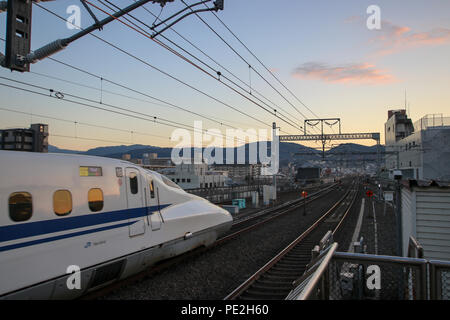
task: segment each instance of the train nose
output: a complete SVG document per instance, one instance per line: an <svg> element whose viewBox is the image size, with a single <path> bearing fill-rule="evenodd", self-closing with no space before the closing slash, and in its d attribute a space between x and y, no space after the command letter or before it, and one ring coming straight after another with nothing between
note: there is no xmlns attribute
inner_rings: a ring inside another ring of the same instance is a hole
<svg viewBox="0 0 450 320"><path fill-rule="evenodd" d="M220 216L223 222L217 230L219 238L221 236L229 230L230 230L233 223L233 218L231 214L226 210L220 207L216 207L218 216Z"/></svg>

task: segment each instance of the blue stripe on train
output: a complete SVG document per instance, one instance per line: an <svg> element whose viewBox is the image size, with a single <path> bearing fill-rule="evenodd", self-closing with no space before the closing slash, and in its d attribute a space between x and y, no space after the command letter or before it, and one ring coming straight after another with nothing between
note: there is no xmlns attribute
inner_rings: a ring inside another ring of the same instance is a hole
<svg viewBox="0 0 450 320"><path fill-rule="evenodd" d="M5 226L0 226L0 242L14 240L29 237L42 235L69 230L97 225L131 219L146 216L148 212L152 212L168 207L170 204L165 205L127 209L93 214L91 213L83 215L70 217L63 217L50 220L46 220Z"/></svg>
<svg viewBox="0 0 450 320"><path fill-rule="evenodd" d="M0 252L5 251L11 250L23 247L30 246L43 243L54 241L67 238L78 236L91 233L103 231L122 227L130 225L137 221L130 222L109 226L98 228L72 233L40 239L24 242L19 243L0 247Z"/></svg>

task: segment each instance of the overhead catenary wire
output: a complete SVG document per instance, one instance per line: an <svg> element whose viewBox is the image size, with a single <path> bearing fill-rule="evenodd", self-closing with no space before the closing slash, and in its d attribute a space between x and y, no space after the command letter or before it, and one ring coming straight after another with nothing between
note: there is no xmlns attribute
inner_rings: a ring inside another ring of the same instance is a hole
<svg viewBox="0 0 450 320"><path fill-rule="evenodd" d="M218 15L213 12L211 12L217 19L233 36L256 60L260 63L269 74L271 74L274 79L281 85L300 103L315 116L318 118L320 117L312 110L289 89L263 62L249 49L247 45L246 46L237 35L222 21ZM301 114L302 114L298 109L294 106L295 109ZM204 6L208 7L205 3Z"/></svg>
<svg viewBox="0 0 450 320"><path fill-rule="evenodd" d="M103 88L98 88L73 81L37 72L30 71L31 74L36 74L36 75L56 80L70 84L75 85L93 90L99 91L113 95L151 104L162 107L167 107L176 109L198 116L216 123L222 125L232 128L237 129L236 127L226 124L226 121L219 121L211 117L206 116L165 101L154 97L131 88L126 86L120 85L121 87L134 92L148 97L161 102L162 103L156 103L152 101L148 100L141 99L134 97L107 90ZM98 76L103 84L103 81L111 83L120 86L114 82L102 77ZM53 59L55 62L61 62L57 59ZM100 103L103 101L101 96ZM75 69L80 70L79 67Z"/></svg>
<svg viewBox="0 0 450 320"><path fill-rule="evenodd" d="M7 108L0 107L0 110L29 116L43 118L63 122L72 123L76 125L82 125L91 127L116 131L135 134L160 138L166 140L170 140L170 137L166 136L162 136L148 133L145 133L133 130L127 129L123 129L112 127L83 122L84 121L77 121L46 115L30 112L21 111Z"/></svg>
<svg viewBox="0 0 450 320"><path fill-rule="evenodd" d="M139 27L134 27L128 24L119 18L116 17L95 5L93 5L89 0L84 0L95 8L112 17L123 24L136 32L153 41L169 51L195 67L207 75L223 84L230 89L244 98L256 105L262 109L278 118L286 123L291 126L297 129L301 129L296 124L292 123L288 120L286 120L277 115L276 110L272 112L263 106L240 92L231 86L219 80L221 78L217 78L212 74L208 72L201 67L178 52L172 48L158 40L154 38L146 31ZM99 0L100 3L104 3L103 2Z"/></svg>
<svg viewBox="0 0 450 320"><path fill-rule="evenodd" d="M170 137L166 137L145 133L135 131L113 128L109 127L90 124L71 120L57 118L55 117L47 116L40 114L21 112L16 110L12 110L4 108L0 108L0 110L12 112L44 118L50 119L58 121L62 121L74 123L76 125L83 125L98 128L108 129L110 130L121 131L133 134L149 136L158 137L165 140L170 139ZM81 137L76 132L75 136L61 135L62 134L51 133L50 137L56 137L74 139L103 142L113 143L130 144L134 144L134 142L119 140L104 139L88 137Z"/></svg>
<svg viewBox="0 0 450 320"><path fill-rule="evenodd" d="M201 21L220 39L248 66L265 82L275 91L289 104L300 113L302 117L306 119L307 117L292 104L286 97L267 80L260 72L256 69L235 49L216 31L201 17L197 14L195 12L196 17ZM180 1L187 6L188 6L186 2L183 0Z"/></svg>
<svg viewBox="0 0 450 320"><path fill-rule="evenodd" d="M47 59L49 59L64 66L98 79L102 78L106 82L123 89L128 90L132 92L161 102L162 103L156 103L152 101L137 98L115 92L110 91L103 89L104 92L134 100L153 104L158 106L179 109L183 111L203 118L214 122L218 124L232 128L237 129L238 128L227 123L229 122L232 123L239 123L239 122L222 119L212 116L198 113L193 111L163 100L150 95L149 94L131 87L93 73L81 68L54 58L50 57ZM101 89L89 86L68 80L35 72L30 72L41 76L48 77L61 81L89 88L95 90L99 90Z"/></svg>
<svg viewBox="0 0 450 320"><path fill-rule="evenodd" d="M251 55L255 58L272 77L284 88L302 105L313 115L317 118L321 118L310 108L295 94L275 75L273 71L264 64L256 55L253 51L249 49L247 45L232 31L230 27L224 23L222 19L215 13L211 12L216 18L230 33ZM302 114L295 106L296 105L292 105L296 111ZM331 125L330 127L334 133L335 132ZM204 6L208 7L205 3Z"/></svg>
<svg viewBox="0 0 450 320"><path fill-rule="evenodd" d="M220 67L224 69L240 82L244 84L250 90L248 91L240 85L226 76L225 75L190 52L163 34L158 35L175 46L212 71L219 76L215 79L220 81L221 77L225 79L243 91L248 93L251 95L261 103L270 108L274 111L278 109L278 114L280 114L279 111L280 109L290 117L282 116L286 119L293 119L299 121L296 117L284 109L274 103L251 86L251 79L249 84L247 83L232 73L196 46L190 41L176 31L169 27L173 31L184 40L199 51L206 56ZM152 30L152 27L147 24L140 19L136 18L133 14L129 13L127 15L139 23ZM143 29L125 17L123 18L142 31L145 32ZM110 1L104 0L106 2L117 9L121 9ZM111 7L103 3L103 1L99 0L99 2L112 11ZM153 13L144 7L146 11L155 17ZM263 98L261 99L254 95L252 92L254 92ZM271 104L275 106L275 108L264 101L261 100L263 99L267 101ZM302 129L301 125L298 126Z"/></svg>
<svg viewBox="0 0 450 320"><path fill-rule="evenodd" d="M94 34L90 33L90 35L104 43L110 46L128 56L136 60L157 71L176 81L213 100L227 107L248 117L266 126L272 127L271 125L264 122L251 115L244 112L235 107L234 107L227 103L222 101L219 99L197 88L174 76L166 72L131 53L98 36ZM36 5L51 14L57 17L66 23L66 20L62 17L52 11L37 4Z"/></svg>
<svg viewBox="0 0 450 320"><path fill-rule="evenodd" d="M250 85L246 82L237 76L231 71L215 59L213 58L203 50L201 49L191 41L181 34L172 26L172 27L168 28L172 31L191 46L194 48L219 67L226 71L227 72L234 78L250 89ZM258 91L254 88L253 87L253 91L271 104L276 106L276 104ZM140 7L155 18L158 17L150 10L144 5ZM162 33L160 36L166 39L166 38ZM138 0L134 0L135 3Z"/></svg>
<svg viewBox="0 0 450 320"><path fill-rule="evenodd" d="M34 94L81 105L87 107L117 114L141 120L147 121L179 129L185 129L192 132L202 133L228 140L235 140L246 143L246 140L243 140L238 137L229 137L216 134L205 129L199 131L196 127L169 120L151 115L110 104L104 103L100 106L96 106L88 103L95 103L100 104L97 101L87 98L61 91L56 90L49 88L12 79L0 76L0 79L2 79L13 82L32 87L33 88L48 91L50 94L39 92L2 83L0 85L11 88ZM66 96L84 101L84 102L68 99L67 100ZM118 110L112 110L104 107L106 106Z"/></svg>

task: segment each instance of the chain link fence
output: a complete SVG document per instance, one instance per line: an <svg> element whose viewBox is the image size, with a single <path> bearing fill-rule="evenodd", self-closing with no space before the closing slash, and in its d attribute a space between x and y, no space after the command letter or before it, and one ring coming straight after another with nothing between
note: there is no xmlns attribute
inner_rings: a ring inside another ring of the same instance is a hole
<svg viewBox="0 0 450 320"><path fill-rule="evenodd" d="M332 242L331 230L323 238L314 250L316 258L312 260L309 267L301 278L296 281L295 287L288 296L287 300L303 300L307 299L326 300L450 300L450 261L432 260L425 260L422 246L411 236L408 251L408 257L372 255L363 253L363 240L360 241L358 253L342 252L336 252L337 243Z"/></svg>
<svg viewBox="0 0 450 320"><path fill-rule="evenodd" d="M412 300L421 298L421 277L422 268L419 266L406 266L394 263L392 264L381 261L353 261L349 262L341 259L337 260L333 259L329 266L329 300Z"/></svg>
<svg viewBox="0 0 450 320"><path fill-rule="evenodd" d="M428 270L428 261L424 259L389 256L382 256L358 253L334 252L328 263L320 268L327 271L320 273L320 279L315 287L311 289L307 299L348 300L423 300L428 298L427 286ZM442 285L442 291L436 292L436 295L441 294L442 298L450 293L446 288L450 289L450 268L441 273L442 268L435 268L435 279L441 279ZM293 289L290 299L298 299L302 290ZM304 286L301 282L299 287Z"/></svg>
<svg viewBox="0 0 450 320"><path fill-rule="evenodd" d="M432 300L450 300L450 262L436 261L432 260L430 263L430 279L431 285L430 292Z"/></svg>

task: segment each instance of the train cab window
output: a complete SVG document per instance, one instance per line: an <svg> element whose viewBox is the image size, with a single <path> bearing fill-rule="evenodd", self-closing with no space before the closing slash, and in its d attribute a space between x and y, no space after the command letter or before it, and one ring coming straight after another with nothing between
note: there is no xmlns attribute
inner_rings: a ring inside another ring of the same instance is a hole
<svg viewBox="0 0 450 320"><path fill-rule="evenodd" d="M104 203L102 190L98 188L94 188L89 190L88 195L88 202L90 210L93 212L101 211L103 208Z"/></svg>
<svg viewBox="0 0 450 320"><path fill-rule="evenodd" d="M155 198L154 184L152 179L149 184L149 186L150 194L151 198Z"/></svg>
<svg viewBox="0 0 450 320"><path fill-rule="evenodd" d="M161 176L161 177L164 183L169 186L174 188L181 189L177 184L173 182L169 179L166 177L162 175Z"/></svg>
<svg viewBox="0 0 450 320"><path fill-rule="evenodd" d="M70 191L66 190L57 190L53 195L53 206L55 214L59 216L62 216L70 214L72 210L72 197Z"/></svg>
<svg viewBox="0 0 450 320"><path fill-rule="evenodd" d="M138 192L138 180L137 176L135 172L130 172L128 175L129 179L130 189L131 194L137 194Z"/></svg>
<svg viewBox="0 0 450 320"><path fill-rule="evenodd" d="M25 221L31 218L32 214L32 197L30 193L26 192L15 192L10 195L8 203L9 203L9 214L11 219L16 222Z"/></svg>

